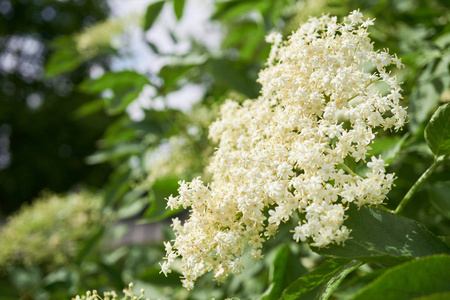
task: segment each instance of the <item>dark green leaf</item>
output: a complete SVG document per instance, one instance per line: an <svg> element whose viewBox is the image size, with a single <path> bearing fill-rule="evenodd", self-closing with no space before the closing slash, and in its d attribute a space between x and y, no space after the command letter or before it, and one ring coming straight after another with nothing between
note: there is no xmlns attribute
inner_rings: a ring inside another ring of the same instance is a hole
<svg viewBox="0 0 450 300"><path fill-rule="evenodd" d="M390 269L375 280L365 288L356 294L354 300L372 299L396 300L401 299L412 299L418 297L425 296L437 293L450 292L450 256L445 255L426 257L411 261L397 266Z"/></svg>
<svg viewBox="0 0 450 300"><path fill-rule="evenodd" d="M211 72L214 76L219 84L221 84L230 89L233 89L251 98L255 98L258 94L259 86L252 80L245 76L245 71L238 65L234 64L230 61L225 59L213 59L209 61Z"/></svg>
<svg viewBox="0 0 450 300"><path fill-rule="evenodd" d="M446 155L450 154L450 103L446 103L438 108L436 112L433 115L425 130L425 138L430 148L436 156Z"/></svg>
<svg viewBox="0 0 450 300"><path fill-rule="evenodd" d="M432 203L435 207L440 212L446 217L450 219L450 182L437 182L427 187L429 198Z"/></svg>
<svg viewBox="0 0 450 300"><path fill-rule="evenodd" d="M72 71L76 69L83 61L82 57L81 57L76 48L76 45L72 38L64 36L55 40L52 44L52 47L56 49L49 58L46 64L45 68L46 76L51 77L58 75L62 73Z"/></svg>
<svg viewBox="0 0 450 300"><path fill-rule="evenodd" d="M389 164L399 155L400 151L404 144L406 140L410 135L406 134L401 137L393 137L395 138L387 137L377 138L371 146L372 150L370 151L370 155L376 155L380 154L386 163Z"/></svg>
<svg viewBox="0 0 450 300"><path fill-rule="evenodd" d="M150 29L158 17L164 5L165 1L158 1L148 6L145 16L144 23L144 29L145 31Z"/></svg>
<svg viewBox="0 0 450 300"><path fill-rule="evenodd" d="M418 297L413 299L414 300L446 300L450 299L450 292L444 292L442 293L435 293L425 296Z"/></svg>
<svg viewBox="0 0 450 300"><path fill-rule="evenodd" d="M366 262L375 262L387 265L394 264L405 261L411 257L420 257L435 254L450 253L450 249L440 240L420 224L413 220L398 216L388 212L370 208L362 207L358 208L357 206L352 204L347 212L348 218L344 224L351 229L350 239L346 241L344 246L331 245L326 248L313 248L314 252L324 255L354 259Z"/></svg>
<svg viewBox="0 0 450 300"><path fill-rule="evenodd" d="M77 109L74 113L74 117L77 118L82 118L95 113L102 110L104 107L104 100L102 99L99 99L88 102Z"/></svg>
<svg viewBox="0 0 450 300"><path fill-rule="evenodd" d="M278 299L281 294L288 268L294 266L289 266L289 258L291 255L289 244L285 244L284 246L279 247L276 251L275 256L273 260L270 268L269 281L269 287L260 299L265 300Z"/></svg>
<svg viewBox="0 0 450 300"><path fill-rule="evenodd" d="M179 185L178 182L179 178L164 178L158 180L152 185L152 189L154 198L152 203L148 209L145 214L145 221L150 222L157 222L165 219L182 211L182 208L173 210L169 208L166 209L167 203L166 198L172 195L176 196Z"/></svg>
<svg viewBox="0 0 450 300"><path fill-rule="evenodd" d="M164 88L166 92L168 92L173 89L176 84L180 78L182 78L189 70L198 65L192 64L187 64L185 65L167 65L162 68L159 73L159 77L163 79L164 81Z"/></svg>
<svg viewBox="0 0 450 300"><path fill-rule="evenodd" d="M302 299L328 299L332 292L345 277L345 276L358 267L362 263L355 261L350 261L346 259L329 259L317 268L310 272L300 277L285 289L280 299L285 300L290 300L299 299L300 295Z"/></svg>
<svg viewBox="0 0 450 300"><path fill-rule="evenodd" d="M75 261L79 264L83 261L92 250L98 245L102 238L104 233L104 228L102 227L98 229L97 229L95 233L91 235L90 239L85 240L82 246L78 252Z"/></svg>
<svg viewBox="0 0 450 300"><path fill-rule="evenodd" d="M174 2L174 10L177 20L180 20L182 17L185 4L185 0L173 0Z"/></svg>
<svg viewBox="0 0 450 300"><path fill-rule="evenodd" d="M169 286L179 286L180 284L180 280L181 274L177 272L172 270L172 272L167 275L167 277L162 274L161 272L161 268L157 267L153 267L143 271L138 275L138 279L146 281L156 285Z"/></svg>

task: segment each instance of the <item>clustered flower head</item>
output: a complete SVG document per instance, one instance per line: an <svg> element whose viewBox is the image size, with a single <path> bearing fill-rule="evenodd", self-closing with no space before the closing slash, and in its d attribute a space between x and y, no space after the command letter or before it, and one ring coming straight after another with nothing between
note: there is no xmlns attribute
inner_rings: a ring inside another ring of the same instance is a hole
<svg viewBox="0 0 450 300"><path fill-rule="evenodd" d="M118 300L119 298L119 297L116 291L112 290L113 291L104 292L102 298L100 295L97 291L98 290L94 290L92 291L87 291L84 295L80 296L78 295L74 298L71 299L74 300ZM140 294L139 296L135 294L132 290L133 286L133 283L130 283L128 287L129 288L123 289L123 297L120 298L122 300L136 300L143 299L145 292L144 288L140 290ZM150 298L145 298L146 300L150 300Z"/></svg>
<svg viewBox="0 0 450 300"><path fill-rule="evenodd" d="M49 269L69 263L76 256L86 240L92 236L101 228L111 221L113 217L104 215L100 212L101 200L98 196L85 192L75 193L61 196L47 192L37 199L30 205L23 206L19 211L8 219L6 224L0 230L0 269L13 265L39 266L43 265Z"/></svg>
<svg viewBox="0 0 450 300"><path fill-rule="evenodd" d="M302 219L293 230L293 240L308 241L315 247L325 247L331 243L342 244L349 238L350 231L344 224L345 212L350 202L359 205L377 205L383 202L393 183L394 175L386 173L384 159L372 157L367 164L368 171L363 177L356 174L343 162L347 157L364 162L375 136L374 128L399 130L404 124L407 112L399 104L401 90L398 82L385 68L392 64L402 68L400 60L386 51L375 51L367 30L374 20L364 20L360 11L354 11L339 24L336 17L326 16L310 19L283 43L281 35L274 33L266 39L273 44L266 68L260 72L258 81L262 86L261 95L255 100L246 100L242 105L228 100L221 108L221 116L210 128L210 138L220 144L209 167L213 175L211 184L207 186L198 178L189 183L181 182L178 197L169 197L167 206L173 209L180 207L190 208L190 218L182 225L179 219L172 220L176 239L165 244L167 254L161 270L167 275L175 258L181 257L184 287L193 288L195 280L204 273L213 271L217 280L222 281L230 274L239 274L242 269L242 253L247 250L254 259L262 259L262 244L277 232L281 222L285 222L298 213L302 215ZM384 95L375 86L383 82L389 89Z"/></svg>
<svg viewBox="0 0 450 300"><path fill-rule="evenodd" d="M124 17L108 19L92 26L75 35L74 38L77 50L84 59L90 59L99 53L101 49L111 47L115 49L118 48L125 43L123 34L127 31L130 26L136 25L140 26L140 22L142 21L142 17L136 14L132 14Z"/></svg>

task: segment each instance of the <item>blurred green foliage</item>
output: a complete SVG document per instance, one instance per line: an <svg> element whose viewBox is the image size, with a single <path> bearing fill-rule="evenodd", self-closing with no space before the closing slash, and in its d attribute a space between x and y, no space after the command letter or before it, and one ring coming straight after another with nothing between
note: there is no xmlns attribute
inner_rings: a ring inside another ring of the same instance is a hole
<svg viewBox="0 0 450 300"><path fill-rule="evenodd" d="M382 154L391 164L387 169L398 177L384 210L394 209L424 171L431 166L448 145L448 133L440 121L427 125L434 112L445 102L450 101L450 8L446 0L359 1L230 0L217 2L210 21L219 23L224 32L220 51L212 51L192 37L190 50L183 54L160 53L157 45L148 43L154 53L166 57L168 62L155 74L143 74L134 70L108 71L108 57L120 56L111 44L105 43L92 55L85 56L77 45L79 34L90 34L83 27L101 20L108 14L101 1L61 1L56 4L43 1L0 1L12 3L13 11L3 15L0 22L3 50L13 35L34 35L46 46L39 65L46 65L46 77L29 80L16 71L2 74L0 117L6 127L0 127L0 134L8 135L10 142L11 164L0 172L1 209L4 214L16 209L22 201L30 201L43 187L62 193L78 183L97 188L102 198L102 212L114 210L119 219L136 224L154 223L161 236L156 242L123 244L123 223L111 226L104 232L91 227L91 238L81 242L76 258L51 270L37 262L10 267L0 275L0 299L64 299L96 288L101 292L113 289L120 290L132 280L137 290L144 288L148 297L166 299L224 299L228 297L243 299L336 299L368 299L389 293L387 282L402 282L402 288L411 293L421 289L420 296L434 298L433 293L448 295L448 287L427 280L436 273L449 282L448 272L438 269L448 262L450 228L448 194L450 161L444 160L410 200L401 217L375 209L350 209L354 238L343 247L333 246L313 254L307 245L294 243L290 232L295 220L282 225L276 240L267 241L265 260L261 263L247 262L243 274L229 278L226 284L217 287L209 273L196 283L196 288L189 293L180 287L178 271L166 278L158 272L164 250L161 240L170 240L173 236L165 221L175 214L183 218L185 211L165 211L165 198L177 192L177 180L189 180L200 175L208 180L207 163L215 148L207 139L209 124L215 117L221 103L228 98L240 101L258 96L257 74L264 65L269 49L263 38L271 31L280 31L286 36L308 17L329 13L341 17L358 8L368 17L377 19L371 34L377 48L388 48L401 58L407 67L395 73L403 84L404 105L409 106L409 127L398 133L379 132L371 154ZM140 121L132 120L126 109L149 85L157 92L153 98L163 99L190 84L199 84L206 90L199 102L187 113L166 106L162 109L146 108ZM177 22L191 16L184 14L189 1L174 0L152 2L143 15L142 30L149 30L162 19L164 10L169 8ZM34 92L46 99L38 109L27 107L27 97ZM35 12L41 12L50 6L57 12L51 23L39 18ZM107 72L100 77L92 78L87 72L93 64L102 65ZM428 271L420 278L421 286L412 274L419 274L425 267ZM351 165L357 171L363 171L362 163ZM32 253L28 256L50 254L43 248L41 253ZM448 104L438 110L448 112ZM60 92L64 84L71 86ZM443 139L446 146L437 146Z"/></svg>
<svg viewBox="0 0 450 300"><path fill-rule="evenodd" d="M79 184L97 188L103 185L110 168L106 165L86 166L84 158L94 151L96 141L112 120L101 111L89 118L75 119L73 113L80 105L92 101L92 97L76 91L75 86L87 76L90 66L95 63L106 65L106 58L98 58L89 62L77 69L52 79L44 77L44 66L53 51L50 46L55 38L76 33L84 28L105 18L109 12L105 1L65 1L1 0L0 5L0 83L0 116L1 136L4 141L1 146L2 162L0 169L0 216L4 216L19 208L23 202L29 202L42 190L46 188L58 192L64 192Z"/></svg>

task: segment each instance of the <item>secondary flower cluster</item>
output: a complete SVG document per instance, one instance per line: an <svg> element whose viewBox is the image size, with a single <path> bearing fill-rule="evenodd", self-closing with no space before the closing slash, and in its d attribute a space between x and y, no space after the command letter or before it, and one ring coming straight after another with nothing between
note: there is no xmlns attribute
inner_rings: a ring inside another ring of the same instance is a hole
<svg viewBox="0 0 450 300"><path fill-rule="evenodd" d="M74 298L71 299L74 300L119 300L119 296L118 296L117 292L113 290L114 291L105 292L103 293L103 297L98 294L97 290L92 290L94 291L87 291L85 295L80 296L78 295ZM130 283L128 288L127 289L123 289L123 297L120 298L122 300L138 300L143 299L145 293L144 289L140 289L140 295L138 296L132 291L133 285L133 283ZM150 298L146 298L146 300L150 300Z"/></svg>
<svg viewBox="0 0 450 300"><path fill-rule="evenodd" d="M48 193L43 194L40 198L33 201L32 205L23 206L17 213L10 218L0 231L0 269L9 267L13 265L44 266L49 269L64 265L72 261L85 242L105 226L113 220L113 216L100 213L101 201L99 196L84 191L78 193L68 194L64 196Z"/></svg>
<svg viewBox="0 0 450 300"><path fill-rule="evenodd" d="M189 183L181 182L178 196L168 198L168 207L173 209L182 206L190 209L190 218L182 225L179 219L172 220L176 239L165 244L167 254L161 270L167 275L175 258L181 257L184 287L192 289L195 280L206 272L213 271L217 280L224 280L230 273L237 274L242 270L241 256L247 248L254 259L262 259L261 249L264 242L276 233L281 222L285 222L298 213L305 217L292 232L296 241L310 241L313 246L324 247L332 243L344 243L350 232L344 224L346 206L351 202L360 205L373 205L382 203L390 189L394 179L393 174L386 174L384 160L373 157L367 164L368 172L362 178L343 163L347 157L364 162L375 136L374 127L399 130L405 122L406 112L398 103L401 98L399 82L384 68L391 64L402 67L400 60L385 51L374 51L367 29L373 23L371 19L363 20L360 11L354 11L340 23L333 17L312 18L284 42L279 34L270 34L267 40L273 44L266 69L261 71L258 80L263 87L259 99L245 101L242 105L228 100L221 108L221 117L210 127L210 138L220 144L209 167L214 178L208 187L198 178ZM376 88L382 83L387 91L384 95Z"/></svg>

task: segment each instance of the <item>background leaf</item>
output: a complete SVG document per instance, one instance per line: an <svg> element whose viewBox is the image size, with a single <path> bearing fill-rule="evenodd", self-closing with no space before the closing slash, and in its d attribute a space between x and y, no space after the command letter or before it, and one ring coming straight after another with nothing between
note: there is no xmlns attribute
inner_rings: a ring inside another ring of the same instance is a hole
<svg viewBox="0 0 450 300"><path fill-rule="evenodd" d="M144 29L145 31L150 29L158 17L164 5L165 1L158 1L148 6L145 16L144 23Z"/></svg>
<svg viewBox="0 0 450 300"><path fill-rule="evenodd" d="M373 299L395 300L402 299L412 299L421 296L425 296L450 291L450 256L446 255L441 255L422 258L394 267L383 274L362 290L355 295L354 300ZM437 294L432 297L440 297Z"/></svg>
<svg viewBox="0 0 450 300"><path fill-rule="evenodd" d="M450 103L446 103L438 108L436 112L433 115L425 130L425 138L430 148L436 156L446 155L450 154Z"/></svg>
<svg viewBox="0 0 450 300"><path fill-rule="evenodd" d="M450 182L436 182L428 187L429 198L431 202L439 212L440 212L446 217L450 219Z"/></svg>
<svg viewBox="0 0 450 300"><path fill-rule="evenodd" d="M183 12L185 4L185 0L174 0L173 6L174 4L174 10L177 20L180 20L182 17L183 16Z"/></svg>

